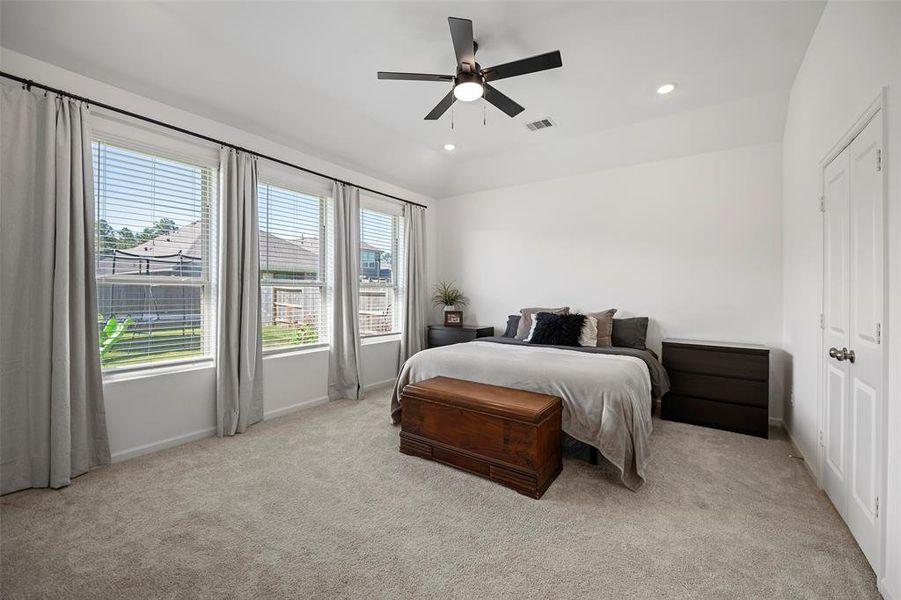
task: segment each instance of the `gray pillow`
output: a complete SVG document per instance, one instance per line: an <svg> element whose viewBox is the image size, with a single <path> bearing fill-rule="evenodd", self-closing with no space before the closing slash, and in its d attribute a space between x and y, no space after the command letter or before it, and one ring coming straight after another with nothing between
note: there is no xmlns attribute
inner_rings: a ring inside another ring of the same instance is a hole
<svg viewBox="0 0 901 600"><path fill-rule="evenodd" d="M510 338L514 338L517 332L518 326L522 315L509 315L505 331L502 337Z"/></svg>
<svg viewBox="0 0 901 600"><path fill-rule="evenodd" d="M605 311L590 313L585 314L597 320L597 347L611 347L612 343L613 317L618 309L609 309Z"/></svg>
<svg viewBox="0 0 901 600"><path fill-rule="evenodd" d="M612 345L616 347L626 347L639 349L643 350L646 349L646 341L649 318L645 317L636 317L632 318L613 319L612 340Z"/></svg>
<svg viewBox="0 0 901 600"><path fill-rule="evenodd" d="M520 310L521 317L518 326L515 339L522 340L529 336L534 315L540 312L546 312L561 315L569 314L569 307L568 307L550 308L540 308L536 307L530 308L524 308Z"/></svg>

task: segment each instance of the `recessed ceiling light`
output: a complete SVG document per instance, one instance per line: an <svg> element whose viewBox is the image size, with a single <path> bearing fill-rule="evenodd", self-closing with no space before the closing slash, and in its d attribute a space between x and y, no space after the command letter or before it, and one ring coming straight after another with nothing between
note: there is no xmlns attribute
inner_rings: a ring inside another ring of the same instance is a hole
<svg viewBox="0 0 901 600"><path fill-rule="evenodd" d="M660 86L656 90L658 94L663 95L671 93L675 89L675 85L671 83L667 83Z"/></svg>
<svg viewBox="0 0 901 600"><path fill-rule="evenodd" d="M451 151L455 150L455 145L450 143L444 145L444 149L447 151Z"/></svg>

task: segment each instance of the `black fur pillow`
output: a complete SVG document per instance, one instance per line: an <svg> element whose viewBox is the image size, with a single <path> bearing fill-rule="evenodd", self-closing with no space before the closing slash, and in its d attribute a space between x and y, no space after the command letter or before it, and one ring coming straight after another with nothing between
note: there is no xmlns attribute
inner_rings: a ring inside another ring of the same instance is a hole
<svg viewBox="0 0 901 600"><path fill-rule="evenodd" d="M580 346L579 341L585 320L585 316L581 314L568 314L564 315L542 312L536 315L536 325L529 343L536 344L570 346Z"/></svg>

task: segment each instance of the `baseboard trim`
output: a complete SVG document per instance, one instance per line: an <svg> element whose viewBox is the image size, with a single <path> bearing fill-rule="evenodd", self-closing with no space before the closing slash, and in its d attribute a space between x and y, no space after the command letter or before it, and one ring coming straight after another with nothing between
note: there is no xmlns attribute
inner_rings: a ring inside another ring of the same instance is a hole
<svg viewBox="0 0 901 600"><path fill-rule="evenodd" d="M155 452L184 444L201 439L213 436L216 430L214 426L185 434L164 439L117 452L111 454L111 462L114 463L120 462Z"/></svg>
<svg viewBox="0 0 901 600"><path fill-rule="evenodd" d="M287 406L264 412L263 420L269 420L299 410L323 404L328 402L328 395L320 397L306 400Z"/></svg>
<svg viewBox="0 0 901 600"><path fill-rule="evenodd" d="M786 433L793 447L803 459L804 465L818 488L820 487L819 480L813 465L803 451L795 439L790 428L783 422L782 427Z"/></svg>
<svg viewBox="0 0 901 600"><path fill-rule="evenodd" d="M769 426L779 427L784 429L784 423L782 419L780 418L770 417L768 421L769 421Z"/></svg>
<svg viewBox="0 0 901 600"><path fill-rule="evenodd" d="M363 387L363 391L366 392L381 388L386 386L390 384L394 384L397 378L393 377L392 378L366 385Z"/></svg>
<svg viewBox="0 0 901 600"><path fill-rule="evenodd" d="M901 596L894 595L890 588L888 584L887 577L883 577L880 579L878 579L877 586L878 591L882 594L884 600L901 600Z"/></svg>

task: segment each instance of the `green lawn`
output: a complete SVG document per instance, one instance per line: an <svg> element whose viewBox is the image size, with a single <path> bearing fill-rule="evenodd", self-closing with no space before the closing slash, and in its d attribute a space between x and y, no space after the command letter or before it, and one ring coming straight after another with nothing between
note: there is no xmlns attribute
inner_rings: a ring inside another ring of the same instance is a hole
<svg viewBox="0 0 901 600"><path fill-rule="evenodd" d="M319 342L319 335L314 326L310 324L291 325L275 324L264 324L262 328L262 335L264 348L275 348L303 344L314 344Z"/></svg>
<svg viewBox="0 0 901 600"><path fill-rule="evenodd" d="M202 328L183 328L179 327L170 329L156 329L148 331L128 331L119 342L101 359L103 366L120 366L137 363L168 361L202 356L203 350Z"/></svg>
<svg viewBox="0 0 901 600"><path fill-rule="evenodd" d="M122 338L101 360L104 367L123 366L131 364L161 362L202 356L203 352L202 328L180 328L127 332ZM319 341L319 334L312 325L304 324L296 326L277 324L263 325L262 332L264 348L276 348L302 344L313 344Z"/></svg>

